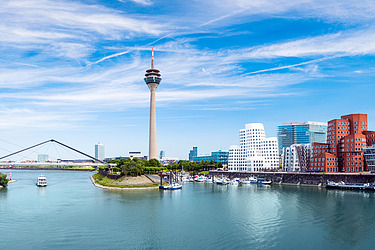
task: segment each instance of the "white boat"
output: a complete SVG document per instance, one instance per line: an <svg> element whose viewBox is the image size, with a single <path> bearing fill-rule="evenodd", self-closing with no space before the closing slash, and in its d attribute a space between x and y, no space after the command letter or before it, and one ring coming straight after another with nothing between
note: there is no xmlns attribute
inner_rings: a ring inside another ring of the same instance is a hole
<svg viewBox="0 0 375 250"><path fill-rule="evenodd" d="M193 182L194 181L192 177L191 176L187 176L187 178L185 175L183 178L182 176L182 181L185 182Z"/></svg>
<svg viewBox="0 0 375 250"><path fill-rule="evenodd" d="M248 178L240 181L242 185L243 184L256 184L257 182L257 178L253 176L251 176Z"/></svg>
<svg viewBox="0 0 375 250"><path fill-rule="evenodd" d="M40 175L37 180L36 185L39 187L46 187L47 185L47 181L45 176L44 175Z"/></svg>
<svg viewBox="0 0 375 250"><path fill-rule="evenodd" d="M195 182L205 182L206 179L208 179L204 176L195 176L194 179Z"/></svg>
<svg viewBox="0 0 375 250"><path fill-rule="evenodd" d="M228 182L230 183L228 184L233 185L238 185L239 184L237 180L234 179Z"/></svg>
<svg viewBox="0 0 375 250"><path fill-rule="evenodd" d="M258 180L256 177L252 176L251 176L248 178L251 184L255 184L259 181Z"/></svg>
<svg viewBox="0 0 375 250"><path fill-rule="evenodd" d="M205 181L207 183L213 183L213 179L211 177L207 177Z"/></svg>
<svg viewBox="0 0 375 250"><path fill-rule="evenodd" d="M178 183L171 183L173 184L169 185L171 187L168 188L169 190L182 189L182 185Z"/></svg>
<svg viewBox="0 0 375 250"><path fill-rule="evenodd" d="M181 185L177 183L173 183L171 184L159 186L159 189L171 190L182 189L182 185Z"/></svg>
<svg viewBox="0 0 375 250"><path fill-rule="evenodd" d="M224 178L219 178L215 180L215 183L219 185L226 185L230 183Z"/></svg>

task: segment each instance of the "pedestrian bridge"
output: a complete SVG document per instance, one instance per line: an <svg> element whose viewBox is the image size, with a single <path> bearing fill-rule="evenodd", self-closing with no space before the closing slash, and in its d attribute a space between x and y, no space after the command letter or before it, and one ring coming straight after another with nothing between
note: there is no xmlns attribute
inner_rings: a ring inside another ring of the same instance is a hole
<svg viewBox="0 0 375 250"><path fill-rule="evenodd" d="M76 166L85 167L92 167L96 168L99 166L114 166L117 164L110 164L87 154L79 150L53 139L52 139L34 145L7 155L0 157L0 161L11 156L19 154L23 152L37 147L47 143L55 143L60 145L68 149L92 159L93 162L78 162L66 160L59 162L23 162L25 161L17 162L8 162L6 161L0 162L0 166L7 167L7 166L11 167L42 167L46 166L63 167Z"/></svg>

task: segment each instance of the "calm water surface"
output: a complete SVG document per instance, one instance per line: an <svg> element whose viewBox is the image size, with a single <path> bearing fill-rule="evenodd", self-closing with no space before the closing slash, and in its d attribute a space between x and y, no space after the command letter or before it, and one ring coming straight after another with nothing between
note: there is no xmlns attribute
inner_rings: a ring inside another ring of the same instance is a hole
<svg viewBox="0 0 375 250"><path fill-rule="evenodd" d="M221 186L212 184L190 183L185 184L182 190L170 191L148 190L122 191L109 191L94 187L89 179L91 172L44 171L48 182L48 188L39 188L34 185L40 171L12 171L13 177L17 182L9 184L8 189L0 189L0 249L184 249L375 249L375 193L350 191L338 191L304 187L282 186L263 187L254 185L242 186ZM9 171L0 171L9 175Z"/></svg>

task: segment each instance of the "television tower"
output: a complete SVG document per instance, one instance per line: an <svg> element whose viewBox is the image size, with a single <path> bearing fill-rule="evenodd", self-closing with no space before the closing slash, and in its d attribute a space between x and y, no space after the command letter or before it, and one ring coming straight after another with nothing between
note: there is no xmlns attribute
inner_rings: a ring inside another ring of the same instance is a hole
<svg viewBox="0 0 375 250"><path fill-rule="evenodd" d="M157 146L156 125L156 114L155 97L155 93L158 86L161 80L161 75L159 70L154 68L154 52L152 47L152 57L151 68L147 70L145 76L144 80L150 90L150 117L149 140L149 159L157 159Z"/></svg>

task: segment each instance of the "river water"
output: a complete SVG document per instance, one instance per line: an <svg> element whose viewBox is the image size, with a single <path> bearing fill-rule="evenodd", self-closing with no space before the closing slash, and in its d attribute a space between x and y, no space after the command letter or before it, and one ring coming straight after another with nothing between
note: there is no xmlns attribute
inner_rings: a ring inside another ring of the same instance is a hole
<svg viewBox="0 0 375 250"><path fill-rule="evenodd" d="M52 171L44 171L49 186L45 188L35 187L35 182L41 171L32 171L12 170L13 177L17 182L9 184L8 188L0 190L0 249L195 249L375 249L375 193L354 191L327 190L320 188L273 185L269 187L252 185L242 186L221 186L213 184L185 183L182 190L169 191L149 190L119 191L103 190L92 185L89 172ZM9 175L9 171L3 170L1 172Z"/></svg>

